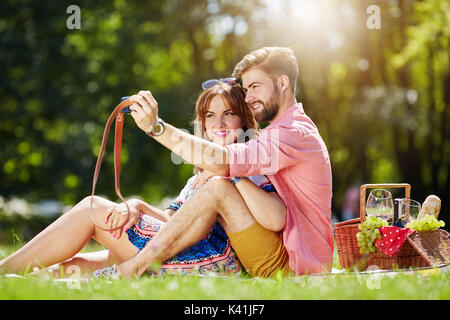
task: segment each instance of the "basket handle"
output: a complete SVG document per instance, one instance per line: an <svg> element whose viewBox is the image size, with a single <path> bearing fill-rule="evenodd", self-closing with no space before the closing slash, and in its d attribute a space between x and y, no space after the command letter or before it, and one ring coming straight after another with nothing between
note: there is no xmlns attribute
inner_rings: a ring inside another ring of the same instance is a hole
<svg viewBox="0 0 450 320"><path fill-rule="evenodd" d="M365 211L366 201L366 190L369 189L377 189L398 188L404 188L405 190L405 198L410 198L411 192L411 185L406 183L390 183L388 184L367 184L361 185L360 190L360 219L362 223L365 219L366 215Z"/></svg>

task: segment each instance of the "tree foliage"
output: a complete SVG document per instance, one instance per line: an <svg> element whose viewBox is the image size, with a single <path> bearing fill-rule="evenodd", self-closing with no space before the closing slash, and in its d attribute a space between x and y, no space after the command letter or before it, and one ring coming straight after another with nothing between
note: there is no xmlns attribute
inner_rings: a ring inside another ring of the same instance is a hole
<svg viewBox="0 0 450 320"><path fill-rule="evenodd" d="M317 124L330 152L333 169L333 211L339 215L345 191L353 184L390 182L411 182L414 198L422 202L428 194L437 194L443 200L443 213L447 212L450 189L450 75L449 71L450 5L445 1L434 0L412 1L403 0L389 1L346 0L298 1L171 0L159 1L80 1L76 3L81 9L81 29L69 30L66 25L68 1L7 1L0 3L0 94L2 114L0 121L0 196L21 195L33 201L55 198L71 205L90 193L93 170L107 117L122 96L133 94L142 89L151 89L159 103L161 117L176 126L189 129L196 98L200 91L200 83L206 79L228 76L242 56L259 46L288 46L294 49L299 62L298 99L303 102L306 112ZM150 202L158 202L167 196L175 196L192 172L192 166L174 164L168 151L147 137L127 117L123 145L122 191L126 195L138 195ZM109 142L97 191L114 200L112 142ZM376 4L380 7L381 29L367 28L368 6Z"/></svg>

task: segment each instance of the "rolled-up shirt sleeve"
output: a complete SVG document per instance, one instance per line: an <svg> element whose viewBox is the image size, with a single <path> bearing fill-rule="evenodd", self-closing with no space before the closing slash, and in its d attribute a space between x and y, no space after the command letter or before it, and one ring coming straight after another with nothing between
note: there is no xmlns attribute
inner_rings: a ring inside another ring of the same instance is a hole
<svg viewBox="0 0 450 320"><path fill-rule="evenodd" d="M272 129L263 131L259 138L250 140L246 143L238 143L225 146L228 151L228 159L230 167L230 177L238 176L265 175L272 175L285 168L298 163L302 161L302 157L307 156L308 152L318 148L316 141L309 141L308 136L301 132L298 128L286 126L283 126Z"/></svg>

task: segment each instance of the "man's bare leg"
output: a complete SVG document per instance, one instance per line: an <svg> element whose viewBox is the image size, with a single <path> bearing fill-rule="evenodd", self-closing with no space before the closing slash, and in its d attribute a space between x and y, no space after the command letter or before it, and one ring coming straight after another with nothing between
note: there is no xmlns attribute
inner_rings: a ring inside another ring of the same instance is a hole
<svg viewBox="0 0 450 320"><path fill-rule="evenodd" d="M193 245L202 239L212 227L216 220L219 221L227 233L240 231L245 229L252 225L255 221L239 192L227 179L213 179L200 188L173 216L162 230L160 230L141 252L131 259L120 265L119 269L123 276L127 277L135 274L140 275L155 263L161 263L165 261L183 250Z"/></svg>
<svg viewBox="0 0 450 320"><path fill-rule="evenodd" d="M0 261L0 272L24 272L27 268L31 271L35 267L45 267L66 261L71 258L81 250L89 240L92 237L106 247L110 249L121 262L126 260L135 255L139 250L128 241L126 233L123 233L120 239L114 239L109 232L101 230L93 224L90 215L90 197L87 197L62 216L31 240L23 247L8 257ZM97 216L103 216L108 209L112 207L115 203L99 197L94 197L93 214Z"/></svg>

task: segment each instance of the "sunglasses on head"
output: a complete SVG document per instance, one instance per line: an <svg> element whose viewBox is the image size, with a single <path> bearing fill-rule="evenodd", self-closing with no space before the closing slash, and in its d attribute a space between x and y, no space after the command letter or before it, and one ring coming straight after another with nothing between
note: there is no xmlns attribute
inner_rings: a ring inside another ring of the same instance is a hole
<svg viewBox="0 0 450 320"><path fill-rule="evenodd" d="M202 86L203 90L209 89L210 88L221 83L224 83L231 86L238 84L238 83L235 78L231 77L227 77L229 78L213 79L211 79L204 82L203 82L201 86Z"/></svg>

